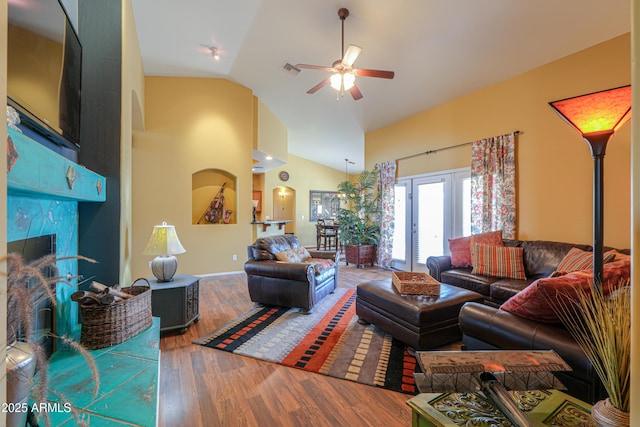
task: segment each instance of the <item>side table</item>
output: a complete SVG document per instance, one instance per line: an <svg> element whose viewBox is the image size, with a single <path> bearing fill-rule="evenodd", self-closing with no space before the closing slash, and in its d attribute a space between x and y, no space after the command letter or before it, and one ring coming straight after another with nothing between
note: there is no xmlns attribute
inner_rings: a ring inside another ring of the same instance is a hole
<svg viewBox="0 0 640 427"><path fill-rule="evenodd" d="M474 424L474 419L488 423L492 421L491 425L511 425L503 414L487 399L480 393L423 393L412 398L406 403L412 408L412 427L453 427L461 425L486 425L484 424ZM558 390L539 391L511 392L534 426L555 426L559 427L582 426L595 426L590 414L592 406Z"/></svg>
<svg viewBox="0 0 640 427"><path fill-rule="evenodd" d="M161 318L160 331L162 332L177 329L183 334L191 324L199 320L199 278L194 276L183 274L176 274L171 282L160 282L154 277L148 279L151 285L152 291L152 315Z"/></svg>

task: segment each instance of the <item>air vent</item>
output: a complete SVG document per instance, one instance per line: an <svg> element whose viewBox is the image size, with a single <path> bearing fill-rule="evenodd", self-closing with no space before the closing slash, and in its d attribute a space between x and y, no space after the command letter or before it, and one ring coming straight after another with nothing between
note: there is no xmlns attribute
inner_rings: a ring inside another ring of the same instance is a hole
<svg viewBox="0 0 640 427"><path fill-rule="evenodd" d="M289 63L285 63L282 67L282 70L288 74L295 77L296 76L300 73L301 70L293 65Z"/></svg>

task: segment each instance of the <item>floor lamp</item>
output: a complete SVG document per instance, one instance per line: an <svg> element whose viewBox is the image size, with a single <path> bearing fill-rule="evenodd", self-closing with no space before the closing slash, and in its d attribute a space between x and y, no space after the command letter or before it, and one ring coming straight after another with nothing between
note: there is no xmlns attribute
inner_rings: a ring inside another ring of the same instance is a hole
<svg viewBox="0 0 640 427"><path fill-rule="evenodd" d="M631 85L621 87L556 101L550 103L551 107L565 120L580 133L589 145L594 161L593 212L593 261L594 285L601 285L603 280L604 232L604 221L603 216L604 208L603 181L604 177L603 170L606 145L617 129L631 117Z"/></svg>

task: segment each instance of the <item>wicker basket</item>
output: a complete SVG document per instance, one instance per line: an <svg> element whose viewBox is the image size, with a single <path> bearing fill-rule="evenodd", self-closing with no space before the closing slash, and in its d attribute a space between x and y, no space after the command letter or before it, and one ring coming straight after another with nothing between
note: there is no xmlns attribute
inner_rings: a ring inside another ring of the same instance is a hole
<svg viewBox="0 0 640 427"><path fill-rule="evenodd" d="M133 337L152 325L151 286L146 278L135 280L131 287L121 289L121 291L135 296L116 303L105 305L95 304L89 305L81 304L80 309L82 325L80 342L88 349L97 349L107 347L121 343ZM144 285L135 285L140 281L145 281Z"/></svg>
<svg viewBox="0 0 640 427"><path fill-rule="evenodd" d="M440 292L440 283L426 273L414 272L393 272L392 277L393 285L400 294L410 294L433 295L438 296Z"/></svg>

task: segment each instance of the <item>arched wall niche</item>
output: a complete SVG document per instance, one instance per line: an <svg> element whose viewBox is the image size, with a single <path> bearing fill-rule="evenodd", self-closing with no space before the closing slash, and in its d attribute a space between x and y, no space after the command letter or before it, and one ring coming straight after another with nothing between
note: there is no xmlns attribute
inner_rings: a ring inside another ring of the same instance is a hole
<svg viewBox="0 0 640 427"><path fill-rule="evenodd" d="M213 224L237 224L237 177L229 172L224 170L211 168L199 171L192 174L192 224L212 225Z"/></svg>

